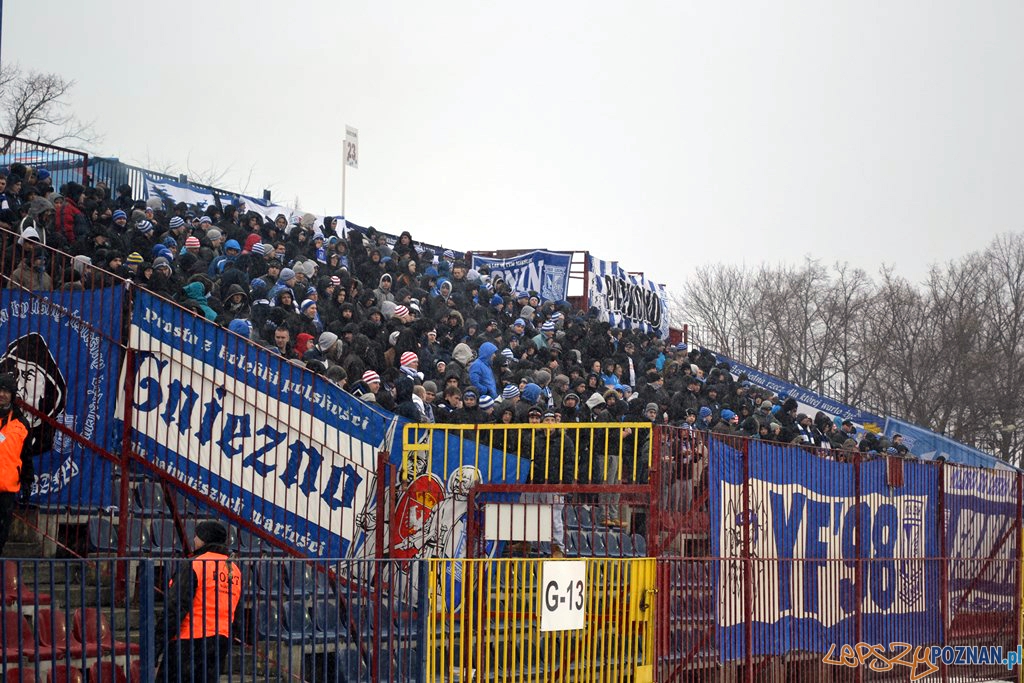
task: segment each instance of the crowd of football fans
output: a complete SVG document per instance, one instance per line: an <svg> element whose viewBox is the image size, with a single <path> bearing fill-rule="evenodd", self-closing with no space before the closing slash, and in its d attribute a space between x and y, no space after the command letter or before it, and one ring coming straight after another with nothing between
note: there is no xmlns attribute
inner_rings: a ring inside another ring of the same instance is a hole
<svg viewBox="0 0 1024 683"><path fill-rule="evenodd" d="M242 205L209 206L204 210L155 198L139 200L128 185L112 188L68 183L55 190L47 171L14 163L0 180L0 226L20 235L8 242L4 260L8 287L37 289L91 289L110 281L110 274L123 277L326 377L362 399L414 421L462 424L644 420L721 434L834 449L907 453L899 436L890 441L823 414L802 414L795 399L756 388L705 349L669 344L650 333L612 327L594 310L581 312L565 301L543 301L535 291L516 291L485 268L475 269L455 251L423 247L406 231L396 238L334 218L299 214L268 219ZM71 267L56 268L40 243L72 254Z"/></svg>

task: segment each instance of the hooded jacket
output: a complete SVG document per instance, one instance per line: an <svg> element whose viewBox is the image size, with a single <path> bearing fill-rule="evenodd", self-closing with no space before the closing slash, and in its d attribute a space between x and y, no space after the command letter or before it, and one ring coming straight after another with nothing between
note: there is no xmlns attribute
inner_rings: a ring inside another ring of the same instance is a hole
<svg viewBox="0 0 1024 683"><path fill-rule="evenodd" d="M464 343L460 343L455 346L452 355L453 362L448 365L445 375L450 375L454 373L459 379L459 384L464 388L470 385L471 381L469 371L469 366L473 358L473 353L470 347Z"/></svg>
<svg viewBox="0 0 1024 683"><path fill-rule="evenodd" d="M497 351L496 345L490 342L486 342L480 347L478 359L471 364L469 372L470 382L479 389L482 395L486 394L495 399L499 396L493 371L491 367L491 359Z"/></svg>
<svg viewBox="0 0 1024 683"><path fill-rule="evenodd" d="M413 400L413 396L414 382L409 376L400 376L397 381L395 386L396 390L395 402L396 400L395 414L414 422L420 422L422 418L420 411Z"/></svg>
<svg viewBox="0 0 1024 683"><path fill-rule="evenodd" d="M201 282L193 282L186 285L183 289L186 304L192 304L197 306L208 320L215 320L217 317L217 313L207 302L204 286Z"/></svg>

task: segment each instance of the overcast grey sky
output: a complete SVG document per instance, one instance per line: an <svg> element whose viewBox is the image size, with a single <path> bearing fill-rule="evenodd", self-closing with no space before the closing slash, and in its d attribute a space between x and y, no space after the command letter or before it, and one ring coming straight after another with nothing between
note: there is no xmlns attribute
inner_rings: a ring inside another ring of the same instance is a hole
<svg viewBox="0 0 1024 683"><path fill-rule="evenodd" d="M360 129L360 168L348 174L348 217L358 223L464 249L539 247L586 250L676 288L685 281L684 262L798 262L806 255L847 261L873 272L881 262L896 263L914 280L925 276L928 265L982 246L995 234L1020 229L1024 149L1024 1L713 2L226 2L214 0L62 2L48 10L25 0L7 0L3 24L3 59L76 79L74 103L84 118L95 118L105 138L97 151L135 162L158 161L233 168L230 190L254 167L250 194L270 186L279 201L300 198L302 209L340 213L341 147L345 123Z"/></svg>

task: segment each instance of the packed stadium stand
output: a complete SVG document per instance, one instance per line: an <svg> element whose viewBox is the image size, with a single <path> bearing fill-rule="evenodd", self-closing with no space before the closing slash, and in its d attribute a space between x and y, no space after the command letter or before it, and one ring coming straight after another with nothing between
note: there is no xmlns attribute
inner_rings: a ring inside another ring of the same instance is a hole
<svg viewBox="0 0 1024 683"><path fill-rule="evenodd" d="M218 680L442 681L455 680L863 680L855 669L822 661L828 645L871 639L920 644L1015 644L1019 607L1020 474L985 473L986 503L970 508L978 525L957 536L932 504L957 486L949 465L918 462L898 435L890 438L826 412L803 413L796 399L760 388L705 348L670 342L649 328L623 329L580 300L545 300L538 291L517 290L460 251L310 213L266 214L219 190L205 207L145 195L137 185L98 182L77 162L9 163L0 182L0 268L6 288L0 325L16 325L0 367L60 365L75 332L93 328L77 361L84 377L106 358L113 389L98 404L103 427L92 432L53 407L73 390L66 376L21 399L41 476L27 479L2 567L2 680L150 681L178 626L171 580L207 519L231 523L224 546L241 569L241 608L231 627L232 653ZM586 564L586 627L544 630L543 561L564 558ZM344 418L381 435L364 447L316 411L325 395ZM53 320L76 319L27 356L30 311ZM177 342L219 349L216 386L202 390L201 351L186 359ZM224 465L196 467L174 457L190 446L220 447ZM980 539L959 574L949 568L956 540L975 531ZM270 466L269 447L242 455L254 433L278 440L285 458ZM293 388L308 401L267 408L268 385ZM787 615L781 631L754 630L759 617L776 607ZM834 494L809 494L797 477L818 471ZM774 563L767 536L789 540L790 562ZM263 379L247 387L236 382L243 360ZM998 667L980 665L950 677L998 676ZM800 584L803 607L779 606L788 596L789 583ZM811 612L829 626L802 636ZM908 501L888 520L885 497ZM832 527L837 551L814 543ZM905 610L892 608L897 574ZM263 490L268 473L285 484ZM934 600L932 612L912 606ZM327 537L316 528L344 529Z"/></svg>

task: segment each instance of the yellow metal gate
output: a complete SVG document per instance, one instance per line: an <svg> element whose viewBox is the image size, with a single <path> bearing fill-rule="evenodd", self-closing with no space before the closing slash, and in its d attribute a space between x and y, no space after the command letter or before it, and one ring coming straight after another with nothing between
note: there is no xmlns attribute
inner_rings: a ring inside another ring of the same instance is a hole
<svg viewBox="0 0 1024 683"><path fill-rule="evenodd" d="M650 683L653 679L654 645L655 559L586 558L577 560L513 559L431 560L429 570L429 615L426 639L426 681L506 681L513 683L532 681L579 683L628 681Z"/></svg>

